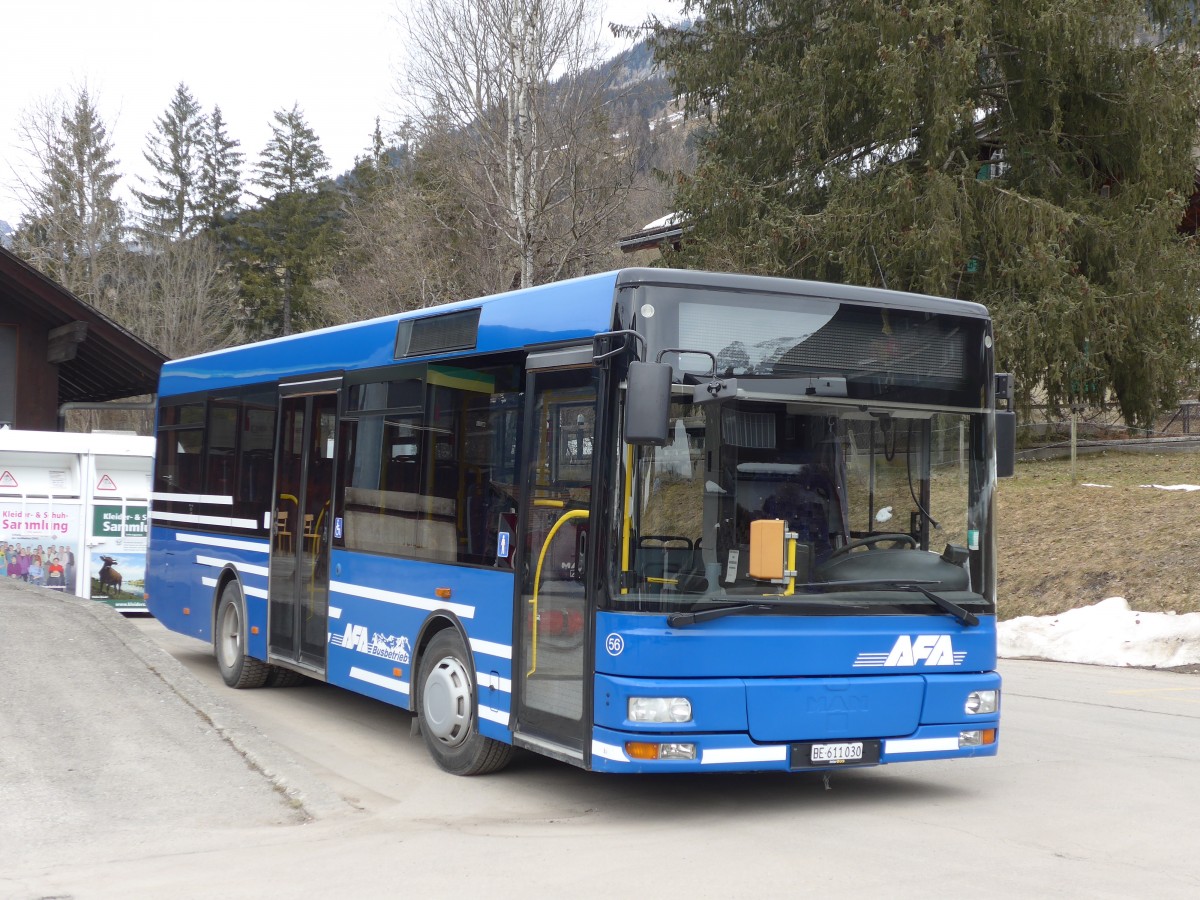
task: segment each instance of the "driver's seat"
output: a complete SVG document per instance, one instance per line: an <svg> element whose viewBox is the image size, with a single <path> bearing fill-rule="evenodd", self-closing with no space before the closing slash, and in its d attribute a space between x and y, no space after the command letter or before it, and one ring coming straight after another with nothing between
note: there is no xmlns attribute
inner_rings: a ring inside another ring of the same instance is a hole
<svg viewBox="0 0 1200 900"><path fill-rule="evenodd" d="M788 529L798 534L798 543L810 546L813 562L819 565L829 558L835 549L830 527L828 503L813 490L800 490L794 498L769 497L763 504L763 518L782 519L788 523Z"/></svg>

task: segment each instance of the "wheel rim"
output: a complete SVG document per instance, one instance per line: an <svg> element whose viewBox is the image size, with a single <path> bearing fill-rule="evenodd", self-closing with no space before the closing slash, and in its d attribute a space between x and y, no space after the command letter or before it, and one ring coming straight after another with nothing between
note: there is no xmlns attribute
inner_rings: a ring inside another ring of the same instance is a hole
<svg viewBox="0 0 1200 900"><path fill-rule="evenodd" d="M226 668L234 666L240 652L241 634L240 613L236 602L231 602L226 604L221 616L219 644L221 652L221 662Z"/></svg>
<svg viewBox="0 0 1200 900"><path fill-rule="evenodd" d="M445 657L437 663L427 677L422 692L422 727L428 729L429 733L442 743L451 746L458 746L468 737L471 717L471 685L469 673L459 660L453 657Z"/></svg>

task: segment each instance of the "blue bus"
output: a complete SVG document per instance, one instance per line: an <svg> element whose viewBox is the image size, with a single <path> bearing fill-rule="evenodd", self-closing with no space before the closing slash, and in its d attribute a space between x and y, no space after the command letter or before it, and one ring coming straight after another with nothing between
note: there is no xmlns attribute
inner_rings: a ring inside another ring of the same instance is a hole
<svg viewBox="0 0 1200 900"><path fill-rule="evenodd" d="M732 274L635 267L169 361L160 374L147 586L147 607L168 628L212 643L225 683L240 689L313 678L407 709L437 765L454 774L479 774L501 769L517 746L596 772L818 771L905 761L990 756L997 752L1001 680L996 671L994 489L1012 459L1012 415L998 398L990 318L978 304L867 288Z"/></svg>

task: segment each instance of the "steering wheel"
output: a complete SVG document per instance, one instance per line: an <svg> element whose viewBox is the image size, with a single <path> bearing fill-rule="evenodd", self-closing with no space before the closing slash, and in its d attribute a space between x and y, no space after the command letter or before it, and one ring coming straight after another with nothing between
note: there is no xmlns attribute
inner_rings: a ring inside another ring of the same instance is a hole
<svg viewBox="0 0 1200 900"><path fill-rule="evenodd" d="M859 547L864 546L874 550L876 544L884 542L899 543L904 543L913 548L917 547L918 543L916 539L909 534L899 533L884 533L853 540L836 550L828 557L832 559L844 555Z"/></svg>

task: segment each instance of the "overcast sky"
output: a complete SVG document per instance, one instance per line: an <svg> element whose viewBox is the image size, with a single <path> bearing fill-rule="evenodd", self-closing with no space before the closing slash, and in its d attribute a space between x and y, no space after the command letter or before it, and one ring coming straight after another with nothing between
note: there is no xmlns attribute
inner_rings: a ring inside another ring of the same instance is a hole
<svg viewBox="0 0 1200 900"><path fill-rule="evenodd" d="M240 140L247 162L255 161L268 140L273 113L297 103L330 161L333 175L345 171L367 146L378 114L386 126L397 105L395 68L405 41L396 19L400 5L419 0L342 0L333 4L299 0L202 0L188 4L163 0L0 0L0 209L0 218L15 227L22 213L12 169L23 166L16 127L22 113L57 95L71 97L83 82L96 97L128 187L133 176L147 174L142 154L147 136L183 81L206 113L219 104L231 137ZM651 12L667 19L680 13L681 0L596 0L605 20L637 25Z"/></svg>

